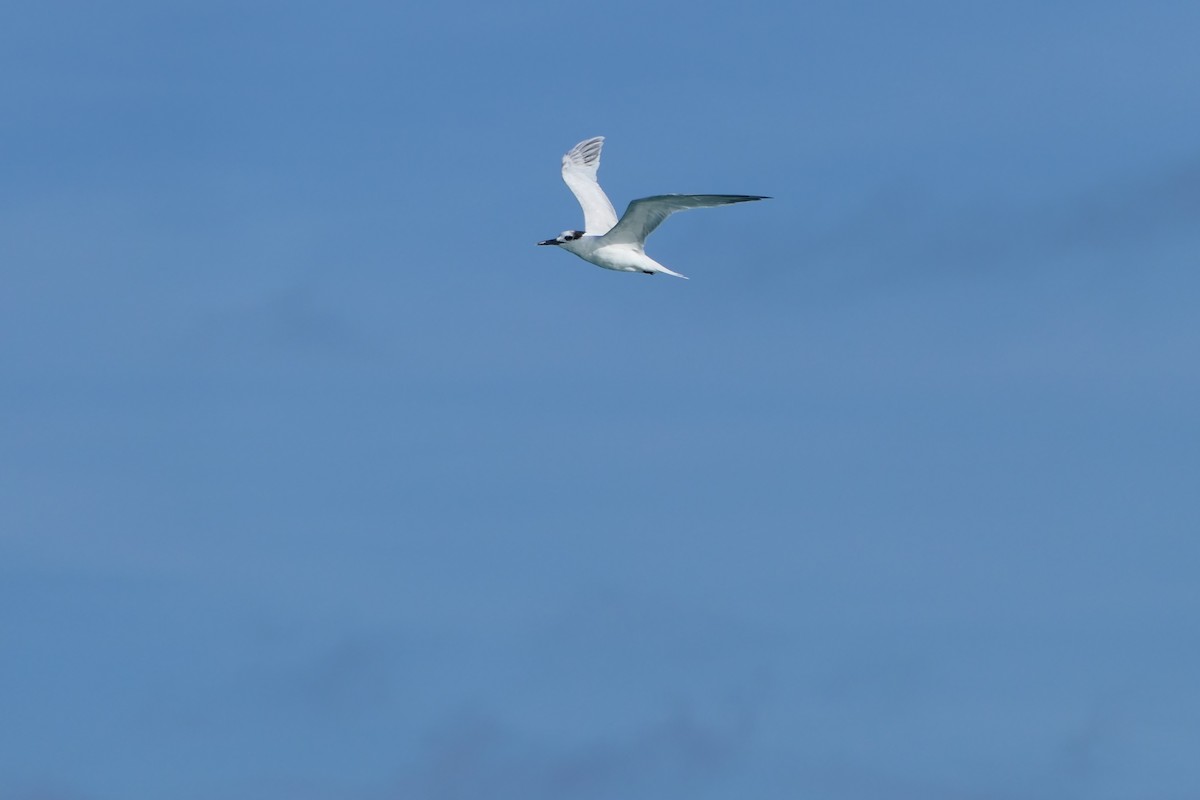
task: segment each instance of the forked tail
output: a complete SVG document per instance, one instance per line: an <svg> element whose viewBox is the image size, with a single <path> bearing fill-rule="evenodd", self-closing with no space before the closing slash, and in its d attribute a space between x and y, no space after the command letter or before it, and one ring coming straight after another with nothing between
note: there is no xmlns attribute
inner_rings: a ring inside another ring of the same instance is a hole
<svg viewBox="0 0 1200 800"><path fill-rule="evenodd" d="M655 271L675 277L688 280L688 276L676 272L660 264L655 264L656 269Z"/></svg>

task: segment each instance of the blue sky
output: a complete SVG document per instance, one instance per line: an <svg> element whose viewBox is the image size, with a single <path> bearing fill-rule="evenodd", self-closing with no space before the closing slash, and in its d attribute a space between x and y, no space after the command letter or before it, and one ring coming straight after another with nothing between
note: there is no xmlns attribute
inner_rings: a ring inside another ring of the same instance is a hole
<svg viewBox="0 0 1200 800"><path fill-rule="evenodd" d="M16 800L520 798L1183 798L1199 793L1200 555L1200 270L1200 7L1188 2L1094 3L551 4L207 3L10 4L0 16L0 659L0 796ZM580 211L558 175L560 153L589 135L608 136L601 178L615 205L662 191L767 194L771 202L676 215L652 237L650 254L692 281L613 274L533 243L579 225Z"/></svg>

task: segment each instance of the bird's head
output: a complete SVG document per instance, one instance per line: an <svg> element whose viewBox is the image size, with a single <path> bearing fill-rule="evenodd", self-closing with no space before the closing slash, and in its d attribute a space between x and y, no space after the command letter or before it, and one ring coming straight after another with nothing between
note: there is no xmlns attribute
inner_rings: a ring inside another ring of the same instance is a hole
<svg viewBox="0 0 1200 800"><path fill-rule="evenodd" d="M580 238L584 235L583 231L570 230L562 232L557 238L538 242L538 245L562 245L568 242L574 241Z"/></svg>

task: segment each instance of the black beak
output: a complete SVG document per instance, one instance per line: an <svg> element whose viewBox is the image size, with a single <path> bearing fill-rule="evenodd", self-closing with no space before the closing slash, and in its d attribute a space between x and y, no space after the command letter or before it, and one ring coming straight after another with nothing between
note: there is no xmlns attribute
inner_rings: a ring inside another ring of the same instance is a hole
<svg viewBox="0 0 1200 800"><path fill-rule="evenodd" d="M560 243L556 240L544 240L546 241L541 241L537 243L539 246L552 245L557 245Z"/></svg>

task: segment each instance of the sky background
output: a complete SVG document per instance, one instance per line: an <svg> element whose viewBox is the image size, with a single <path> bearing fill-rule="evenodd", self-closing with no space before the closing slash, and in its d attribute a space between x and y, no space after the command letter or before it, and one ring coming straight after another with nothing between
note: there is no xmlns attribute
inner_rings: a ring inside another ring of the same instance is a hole
<svg viewBox="0 0 1200 800"><path fill-rule="evenodd" d="M143 2L6 3L0 13L0 796L6 800L471 800L1186 798L1200 796L1200 12L1196 2L643 3ZM667 192L766 194L771 201L676 215L651 238L650 254L692 281L611 273L533 243L581 225L581 212L559 177L560 154L592 135L608 136L600 178L619 211L632 198Z"/></svg>

